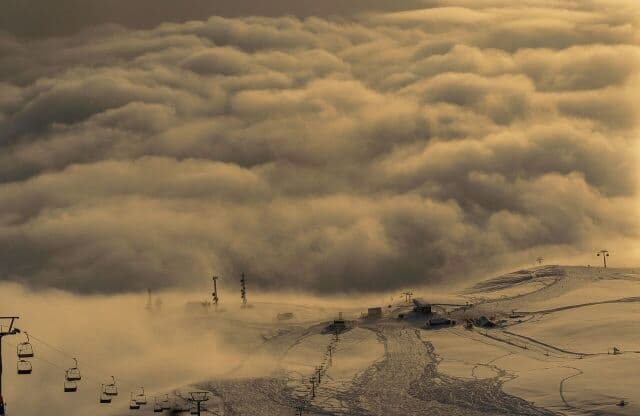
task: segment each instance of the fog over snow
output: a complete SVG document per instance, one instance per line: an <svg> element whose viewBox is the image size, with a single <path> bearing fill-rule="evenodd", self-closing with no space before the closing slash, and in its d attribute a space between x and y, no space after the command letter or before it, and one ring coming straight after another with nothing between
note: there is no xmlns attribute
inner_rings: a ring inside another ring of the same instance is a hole
<svg viewBox="0 0 640 416"><path fill-rule="evenodd" d="M572 258L609 245L619 264L636 264L640 253L615 252L616 242L638 241L638 182L639 3L634 0L545 1L451 1L407 2L406 7L389 9L384 1L372 11L357 7L336 14L293 10L285 17L248 17L237 11L144 29L108 24L65 35L25 37L8 24L0 34L0 279L39 287L87 293L125 292L147 288L191 287L214 272L224 276L249 275L254 288L301 290L316 293L381 291L433 282L456 281L531 261L538 255Z"/></svg>

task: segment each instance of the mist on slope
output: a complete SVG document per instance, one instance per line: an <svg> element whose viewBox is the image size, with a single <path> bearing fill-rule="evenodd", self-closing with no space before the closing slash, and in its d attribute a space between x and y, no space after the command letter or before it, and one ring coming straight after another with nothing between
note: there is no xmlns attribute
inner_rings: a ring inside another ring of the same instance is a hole
<svg viewBox="0 0 640 416"><path fill-rule="evenodd" d="M11 415L34 416L48 413L75 416L121 414L127 407L130 392L143 385L149 397L171 394L174 390L187 391L190 386L210 380L228 380L246 377L257 378L280 374L282 355L265 347L265 339L269 338L277 324L276 314L291 310L296 317L285 325L307 325L336 317L339 310L344 310L347 317L358 316L369 305L379 306L389 300L388 296L319 298L301 294L268 294L252 297L249 308L241 309L239 296L221 296L220 312L202 313L200 302L206 300L206 292L161 292L152 294L152 312L146 309L147 293L103 296L79 296L54 290L33 292L17 284L0 284L3 302L0 306L0 316L21 315L15 326L30 335L36 358L31 359L34 369L30 376L16 375L15 345L27 339L23 334L3 339L4 379L4 397ZM63 393L64 370L74 364L72 357L78 358L82 376L77 393ZM111 382L111 374L115 377L121 392L111 405L98 405L99 384ZM346 363L352 358L344 357Z"/></svg>

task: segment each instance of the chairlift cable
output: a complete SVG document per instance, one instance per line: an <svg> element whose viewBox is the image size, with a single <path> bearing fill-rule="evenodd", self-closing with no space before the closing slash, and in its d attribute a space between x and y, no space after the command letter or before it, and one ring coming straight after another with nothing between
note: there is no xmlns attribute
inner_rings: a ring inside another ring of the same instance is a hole
<svg viewBox="0 0 640 416"><path fill-rule="evenodd" d="M77 360L75 357L61 349L52 345L48 342L38 337L34 336L32 332L29 332L30 339L38 342L50 349L60 354L69 359L75 360L78 365L82 364L82 367L94 371L89 371L89 373L98 373L104 376L112 377L112 376L96 367L87 363L86 361ZM61 366L43 357L42 354L32 357L64 372L66 372L69 368ZM137 383L118 377L118 381L131 387L135 390L140 388L140 383ZM83 373L83 378L99 385L105 384L100 378L95 378L91 375L87 376L85 370ZM4 341L13 348L17 348L17 345L9 341Z"/></svg>
<svg viewBox="0 0 640 416"><path fill-rule="evenodd" d="M32 358L43 362L64 372L68 370L68 367L64 367L57 364L41 356L43 355L41 354L37 355ZM83 375L83 378L89 379L90 381L100 383L99 379L88 376ZM14 344L10 341L3 341L5 342L9 345L16 348L16 344Z"/></svg>
<svg viewBox="0 0 640 416"><path fill-rule="evenodd" d="M70 359L75 359L75 357L61 349L50 344L42 339L35 336L29 331L29 336L33 339L49 348ZM95 366L89 364L84 360L77 360L78 364L81 364L85 368L92 370L96 373L98 373L103 376L110 378L112 375L100 369ZM140 383L136 383L128 380L118 376L118 380L122 383L120 384L125 384L129 387L135 388L140 385Z"/></svg>

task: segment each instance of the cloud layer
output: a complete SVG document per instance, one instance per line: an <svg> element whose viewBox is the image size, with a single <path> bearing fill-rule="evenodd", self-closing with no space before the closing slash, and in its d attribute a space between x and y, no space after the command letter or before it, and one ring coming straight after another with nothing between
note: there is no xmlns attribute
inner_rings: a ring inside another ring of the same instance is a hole
<svg viewBox="0 0 640 416"><path fill-rule="evenodd" d="M0 273L3 279L82 292L107 292L190 285L213 272L233 277L245 271L255 286L273 289L290 288L320 292L385 290L466 276L516 264L547 252L570 254L594 248L597 242L636 239L639 229L636 216L638 88L640 61L638 21L640 9L634 1L579 1L474 2L462 1L431 2L427 8L397 12L361 14L359 18L218 17L138 31L107 25L69 37L24 41L5 34L0 39Z"/></svg>

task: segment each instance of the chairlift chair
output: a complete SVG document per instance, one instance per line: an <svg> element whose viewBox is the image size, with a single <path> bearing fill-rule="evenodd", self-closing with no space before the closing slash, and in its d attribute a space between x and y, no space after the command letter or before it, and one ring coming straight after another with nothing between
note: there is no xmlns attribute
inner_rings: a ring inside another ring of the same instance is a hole
<svg viewBox="0 0 640 416"><path fill-rule="evenodd" d="M134 394L135 393L131 392L131 398L129 406L130 411L131 410L136 410L140 409L140 404L138 404L134 398Z"/></svg>
<svg viewBox="0 0 640 416"><path fill-rule="evenodd" d="M32 373L32 365L29 361L22 359L21 359L17 361L17 374L22 375L28 375Z"/></svg>
<svg viewBox="0 0 640 416"><path fill-rule="evenodd" d="M101 389L99 397L99 403L104 404L109 404L112 402L112 398L111 396L106 394L105 392L106 386L107 385L103 384L101 385Z"/></svg>
<svg viewBox="0 0 640 416"><path fill-rule="evenodd" d="M110 396L117 396L118 394L118 390L116 382L114 376L111 376L112 380L112 382L108 384L103 385L103 391L105 395Z"/></svg>
<svg viewBox="0 0 640 416"><path fill-rule="evenodd" d="M64 391L65 393L76 392L78 388L77 382L68 380L65 375L64 387Z"/></svg>
<svg viewBox="0 0 640 416"><path fill-rule="evenodd" d="M196 404L191 404L190 407L190 414L193 415L197 415L198 413L198 409Z"/></svg>
<svg viewBox="0 0 640 416"><path fill-rule="evenodd" d="M29 336L27 332L25 332L27 339L26 341L18 344L17 347L17 354L18 358L22 359L25 358L30 358L34 357L34 355L33 348L30 342Z"/></svg>
<svg viewBox="0 0 640 416"><path fill-rule="evenodd" d="M171 409L171 405L169 396L167 393L161 403L162 407L162 410L169 410Z"/></svg>
<svg viewBox="0 0 640 416"><path fill-rule="evenodd" d="M154 397L154 404L153 411L156 412L160 412L162 411L162 407L159 402L157 397Z"/></svg>
<svg viewBox="0 0 640 416"><path fill-rule="evenodd" d="M157 397L155 397L154 400L154 407L153 409L154 413L158 413L163 412L164 409L163 408Z"/></svg>
<svg viewBox="0 0 640 416"><path fill-rule="evenodd" d="M81 375L80 371L78 367L78 362L76 358L73 358L73 359L75 363L74 367L69 368L66 372L66 377L68 381L77 381L81 380Z"/></svg>
<svg viewBox="0 0 640 416"><path fill-rule="evenodd" d="M139 405L143 405L147 404L147 399L146 395L144 391L144 387L139 387L138 390L139 390L135 397L135 402Z"/></svg>

